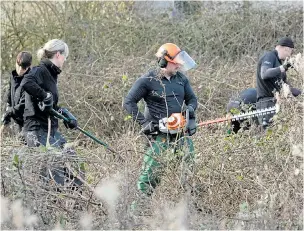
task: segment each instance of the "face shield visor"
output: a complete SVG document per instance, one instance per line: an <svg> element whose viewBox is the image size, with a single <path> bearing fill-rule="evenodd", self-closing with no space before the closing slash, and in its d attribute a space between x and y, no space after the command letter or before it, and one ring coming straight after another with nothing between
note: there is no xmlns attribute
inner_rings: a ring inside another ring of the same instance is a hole
<svg viewBox="0 0 304 231"><path fill-rule="evenodd" d="M196 67L197 64L195 62L188 54L186 51L181 51L174 57L173 62L177 63L181 65L181 71L183 71L185 72Z"/></svg>

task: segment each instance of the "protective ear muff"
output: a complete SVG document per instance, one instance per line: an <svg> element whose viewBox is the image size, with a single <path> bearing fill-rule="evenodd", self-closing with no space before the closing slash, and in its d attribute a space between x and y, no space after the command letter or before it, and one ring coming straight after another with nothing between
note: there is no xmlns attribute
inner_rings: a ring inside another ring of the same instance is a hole
<svg viewBox="0 0 304 231"><path fill-rule="evenodd" d="M161 68L166 68L168 63L168 61L163 57L161 58L159 58L158 63Z"/></svg>
<svg viewBox="0 0 304 231"><path fill-rule="evenodd" d="M168 55L167 50L164 50L161 57L158 59L158 63L161 68L166 68L168 63L168 62L165 58L166 55Z"/></svg>

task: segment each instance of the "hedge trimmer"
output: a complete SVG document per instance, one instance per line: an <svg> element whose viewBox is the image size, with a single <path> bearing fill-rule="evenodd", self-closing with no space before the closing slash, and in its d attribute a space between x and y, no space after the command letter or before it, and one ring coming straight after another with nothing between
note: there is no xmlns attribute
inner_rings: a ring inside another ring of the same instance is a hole
<svg viewBox="0 0 304 231"><path fill-rule="evenodd" d="M258 117L259 117L270 114L274 114L278 112L278 108L276 106L272 106L274 107L271 107L263 109L255 110L248 112L230 116L219 118L213 120L209 120L198 123L197 127L203 126L207 126L213 124L215 124L228 121L239 121L251 118Z"/></svg>
<svg viewBox="0 0 304 231"><path fill-rule="evenodd" d="M158 129L152 134L157 134L158 130L159 131L163 133L175 134L180 132L188 126L189 116L187 112L186 113L186 118L181 114L183 113L173 113L170 117L159 120L159 124L154 126ZM268 108L256 110L249 111L249 112L226 116L227 117L217 118L218 119L204 121L197 124L197 127L206 126L223 122L232 121L240 121L251 118L265 116L263 115L273 114L277 113L279 111L279 107L278 106L274 106Z"/></svg>

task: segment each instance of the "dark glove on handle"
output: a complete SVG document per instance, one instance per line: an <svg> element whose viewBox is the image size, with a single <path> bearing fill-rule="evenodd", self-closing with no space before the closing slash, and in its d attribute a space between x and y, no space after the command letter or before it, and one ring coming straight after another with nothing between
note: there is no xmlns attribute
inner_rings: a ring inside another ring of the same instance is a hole
<svg viewBox="0 0 304 231"><path fill-rule="evenodd" d="M189 111L189 118L195 118L195 111L193 107L191 106L193 105L188 105L186 109L187 110Z"/></svg>
<svg viewBox="0 0 304 231"><path fill-rule="evenodd" d="M292 88L292 86L290 89L293 96L296 97L300 95L301 94L302 94L301 90L296 88Z"/></svg>
<svg viewBox="0 0 304 231"><path fill-rule="evenodd" d="M195 134L196 133L196 129L197 127L195 119L190 119L188 123L187 132L189 136L191 136Z"/></svg>
<svg viewBox="0 0 304 231"><path fill-rule="evenodd" d="M7 107L6 110L1 119L2 124L5 125L9 124L11 121L12 114L13 112L12 107Z"/></svg>
<svg viewBox="0 0 304 231"><path fill-rule="evenodd" d="M291 66L292 68L292 64L288 61L286 60L283 65L283 67L285 70L286 72Z"/></svg>
<svg viewBox="0 0 304 231"><path fill-rule="evenodd" d="M71 114L73 113L71 113L65 108L61 108L57 111L60 113L70 121L65 121L63 122L66 128L73 129L77 128L78 125L76 117Z"/></svg>
<svg viewBox="0 0 304 231"><path fill-rule="evenodd" d="M53 93L47 92L47 94L46 98L42 101L38 103L38 106L41 111L47 111L47 112L51 111L51 110L53 107L53 98L52 94Z"/></svg>

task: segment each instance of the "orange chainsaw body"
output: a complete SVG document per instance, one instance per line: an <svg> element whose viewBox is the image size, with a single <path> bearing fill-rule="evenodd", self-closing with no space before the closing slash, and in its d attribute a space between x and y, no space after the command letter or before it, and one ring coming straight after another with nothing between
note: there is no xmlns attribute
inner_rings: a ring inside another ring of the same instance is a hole
<svg viewBox="0 0 304 231"><path fill-rule="evenodd" d="M181 129L185 127L186 123L186 120L182 113L173 113L170 117L161 119L159 122L159 128L161 132L173 134L179 133Z"/></svg>
<svg viewBox="0 0 304 231"><path fill-rule="evenodd" d="M183 128L185 126L186 122L186 120L182 114L183 113L174 113L168 118L167 122L167 126L168 130L175 130L181 128Z"/></svg>

